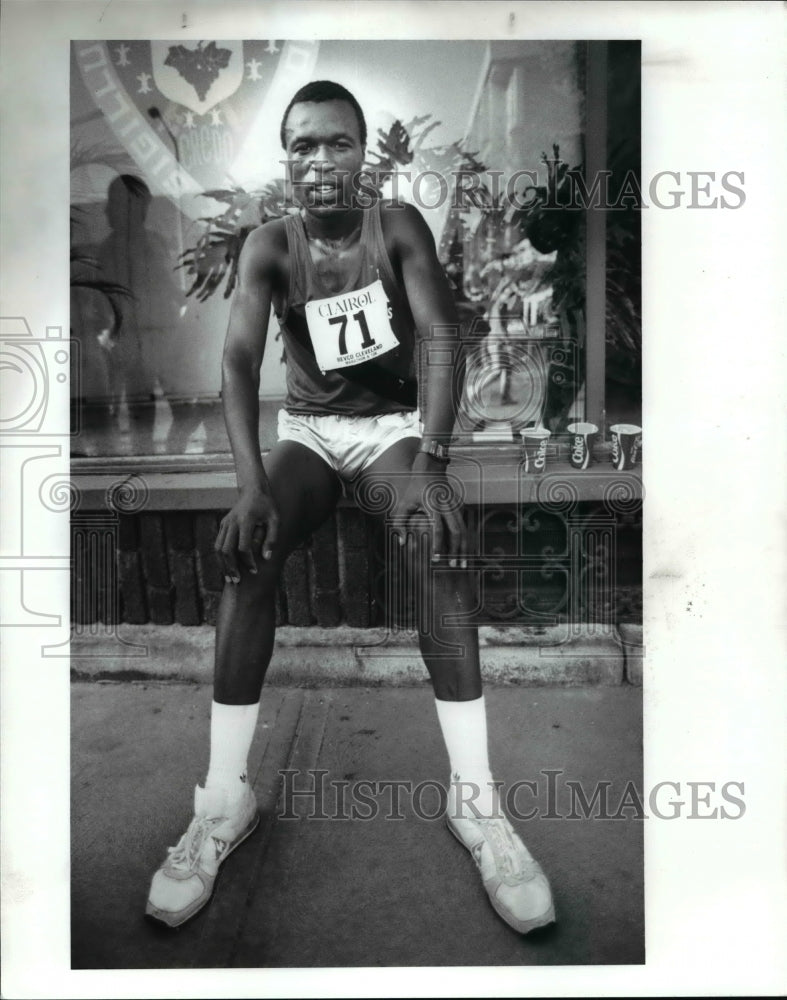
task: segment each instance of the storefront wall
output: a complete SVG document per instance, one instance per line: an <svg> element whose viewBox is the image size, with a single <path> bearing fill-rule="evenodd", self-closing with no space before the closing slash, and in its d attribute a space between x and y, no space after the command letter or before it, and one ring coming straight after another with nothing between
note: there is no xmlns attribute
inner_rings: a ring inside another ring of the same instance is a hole
<svg viewBox="0 0 787 1000"><path fill-rule="evenodd" d="M74 43L72 77L72 336L81 343L79 369L72 373L73 471L77 492L84 478L104 477L104 488L83 494L78 518L74 517L74 620L80 627L110 621L196 624L213 622L223 581L212 550L218 517L231 503L231 492L198 489L205 477L225 476L231 464L220 402L220 361L232 286L229 236L241 236L265 217L281 192L280 114L294 90L307 79L333 78L354 90L365 105L371 148L397 171L383 193L416 202L433 232L467 330L468 379L455 452L483 468L496 463L499 484L492 497L479 497L467 506L477 541L478 580L483 593L479 620L538 625L552 620L641 621L641 486L638 469L622 483L611 481L609 427L616 420L640 421L639 274L622 274L620 260L636 248L630 267L639 270L638 214L629 212L622 236L598 214L555 228L564 235L551 244L552 218L534 228L532 213L513 209L506 203L467 204L457 193L456 170L478 174L486 194L495 193L489 171L501 175L504 196L511 177L516 209L534 197L527 184L549 194L549 170L606 165L609 153L623 146L625 168L639 165L638 48L635 43L361 42L286 43L216 43L244 70L219 92L162 75L160 43ZM302 549L292 555L283 580L277 614L286 624L379 625L386 605L381 593L381 541L363 515L349 504ZM522 503L519 430L538 425L551 431L547 466L573 501L550 506L532 491ZM119 474L151 480L167 458L178 483L168 500L113 514L107 498ZM273 316L260 386L260 445L265 452L274 443L275 416L284 396L284 367ZM593 413L600 425L595 443L595 477L572 480L568 461L572 441L566 426ZM96 554L110 546L115 584L101 583ZM111 529L101 543L86 523L110 513ZM196 255L200 240L222 238L199 264ZM112 282L128 293L107 293L101 282ZM432 171L422 184L410 183L419 172ZM605 262L614 260L613 288ZM404 143L393 123L405 123Z"/></svg>

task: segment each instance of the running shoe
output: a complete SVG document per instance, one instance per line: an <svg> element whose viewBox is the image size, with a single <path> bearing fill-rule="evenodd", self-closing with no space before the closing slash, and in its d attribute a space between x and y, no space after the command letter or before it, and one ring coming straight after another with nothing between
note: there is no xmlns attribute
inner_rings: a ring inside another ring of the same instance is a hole
<svg viewBox="0 0 787 1000"><path fill-rule="evenodd" d="M470 853L481 874L482 880L492 905L500 917L522 935L555 921L555 911L549 882L538 862L534 859L512 827L507 817L500 815L493 818L476 818L468 819L452 815L450 810L445 814L449 830Z"/></svg>
<svg viewBox="0 0 787 1000"><path fill-rule="evenodd" d="M194 810L195 814L186 832L176 846L168 848L168 857L153 876L145 913L149 916L171 927L178 927L202 909L211 898L220 866L227 856L251 834L260 822L254 792L246 785L241 797L230 804L226 790L220 788L208 789L197 786L195 790Z"/></svg>

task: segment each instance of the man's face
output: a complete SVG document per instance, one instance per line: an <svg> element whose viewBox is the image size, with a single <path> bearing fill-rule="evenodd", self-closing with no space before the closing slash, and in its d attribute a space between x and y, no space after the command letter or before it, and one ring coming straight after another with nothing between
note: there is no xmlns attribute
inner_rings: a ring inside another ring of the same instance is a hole
<svg viewBox="0 0 787 1000"><path fill-rule="evenodd" d="M352 205L353 179L363 165L364 151L360 141L359 124L353 107L344 100L333 100L319 103L309 102L297 103L290 110L285 127L285 137L289 176L292 183L295 200L313 214L324 215L347 210Z"/></svg>

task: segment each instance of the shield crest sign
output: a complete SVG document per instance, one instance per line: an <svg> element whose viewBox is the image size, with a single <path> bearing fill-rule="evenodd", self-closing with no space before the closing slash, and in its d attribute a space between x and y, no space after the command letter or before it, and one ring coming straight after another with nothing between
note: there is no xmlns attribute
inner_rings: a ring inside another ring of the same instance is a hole
<svg viewBox="0 0 787 1000"><path fill-rule="evenodd" d="M200 115L207 113L210 109L233 94L243 82L243 43L239 41L220 41L190 43L167 41L151 41L151 53L153 77L158 90L169 99Z"/></svg>

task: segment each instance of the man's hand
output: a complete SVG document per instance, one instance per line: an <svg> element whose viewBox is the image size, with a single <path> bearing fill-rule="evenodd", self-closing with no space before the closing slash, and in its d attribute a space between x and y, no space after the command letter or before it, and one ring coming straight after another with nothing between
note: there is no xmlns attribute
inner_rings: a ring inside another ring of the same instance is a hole
<svg viewBox="0 0 787 1000"><path fill-rule="evenodd" d="M259 488L242 491L238 500L231 510L222 520L216 542L215 548L223 567L226 581L237 584L240 580L239 559L252 575L258 572L258 558L269 560L277 540L279 517L274 502L268 493Z"/></svg>
<svg viewBox="0 0 787 1000"><path fill-rule="evenodd" d="M400 545L406 545L408 531L416 527L411 522L419 516L428 518L432 539L432 560L436 562L448 558L450 566L467 568L467 532L462 513L462 505L450 477L446 475L445 466L420 453L415 459L408 484L403 495L392 510L393 532Z"/></svg>

